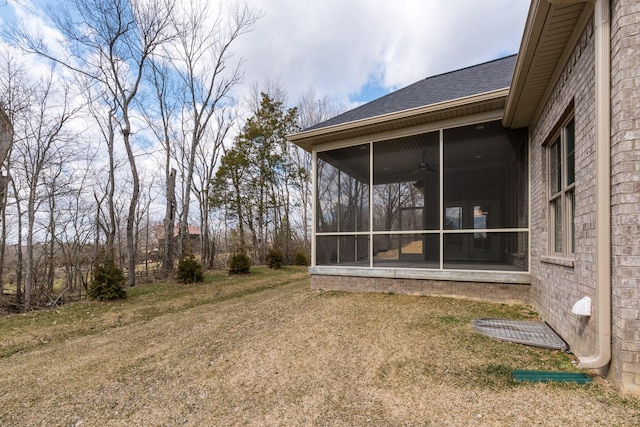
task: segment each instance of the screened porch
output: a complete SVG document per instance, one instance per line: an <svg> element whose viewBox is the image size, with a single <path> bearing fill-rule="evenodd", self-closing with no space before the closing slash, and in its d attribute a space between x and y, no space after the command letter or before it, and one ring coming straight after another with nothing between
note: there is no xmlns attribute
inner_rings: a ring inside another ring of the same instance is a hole
<svg viewBox="0 0 640 427"><path fill-rule="evenodd" d="M498 120L458 127L437 129L430 132L315 152L315 189L314 266L357 267L371 269L402 269L528 272L528 167L526 130L506 130Z"/></svg>

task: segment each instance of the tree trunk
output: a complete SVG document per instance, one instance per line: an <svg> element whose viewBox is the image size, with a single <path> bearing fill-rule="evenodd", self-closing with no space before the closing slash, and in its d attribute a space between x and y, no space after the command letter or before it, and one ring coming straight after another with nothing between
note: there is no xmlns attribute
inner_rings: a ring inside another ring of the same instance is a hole
<svg viewBox="0 0 640 427"><path fill-rule="evenodd" d="M11 122L4 109L2 105L0 105L0 168L4 163L4 162L7 157L12 145L13 141L13 130Z"/></svg>
<svg viewBox="0 0 640 427"><path fill-rule="evenodd" d="M7 234L6 217L6 203L7 195L8 177L3 176L0 171L0 222L1 220L0 235L0 294L2 294L4 290L4 279L3 281L5 264L6 238Z"/></svg>
<svg viewBox="0 0 640 427"><path fill-rule="evenodd" d="M6 204L8 181L8 176L4 176L0 173L0 221L2 221L2 227L0 239L0 295L3 291L3 279L6 242ZM5 111L2 105L0 105L0 171L4 162L8 155L13 141L13 131L10 120Z"/></svg>
<svg viewBox="0 0 640 427"><path fill-rule="evenodd" d="M172 168L168 176L167 187L167 195L165 216L164 225L164 247L162 267L164 277L169 277L172 273L173 275L174 263L173 235L175 220L175 211L176 203L175 190L176 170Z"/></svg>
<svg viewBox="0 0 640 427"><path fill-rule="evenodd" d="M55 218L56 206L55 193L53 189L49 195L49 222L48 226L49 230L50 240L47 250L46 264L47 274L46 286L49 293L53 292L55 272L55 264L54 260L55 250L55 234L56 236Z"/></svg>
<svg viewBox="0 0 640 427"><path fill-rule="evenodd" d="M114 115L115 109L112 109L109 114L108 133L108 142L107 140L109 163L109 180L107 194L107 204L109 219L109 228L106 232L106 251L109 257L113 257L115 254L115 243L117 230L114 198L115 190L115 172L114 149L115 138L114 123Z"/></svg>
<svg viewBox="0 0 640 427"><path fill-rule="evenodd" d="M127 117L124 118L126 125L123 131L123 135L133 181L132 194L129 206L126 228L127 265L128 270L127 281L127 285L131 287L135 286L136 251L135 236L136 211L137 209L140 189L139 178L135 161L130 141L130 125Z"/></svg>
<svg viewBox="0 0 640 427"><path fill-rule="evenodd" d="M31 298L33 282L33 232L35 220L35 184L30 191L27 214L27 231L26 252L25 269L24 292L24 305L25 311L29 309L31 302Z"/></svg>
<svg viewBox="0 0 640 427"><path fill-rule="evenodd" d="M241 184L240 173L237 169L232 171L232 183L234 190L236 214L238 221L238 228L240 243L240 248L243 252L246 250L245 243L245 221L243 213L243 207L241 193ZM251 224L251 216L249 212L249 220Z"/></svg>
<svg viewBox="0 0 640 427"><path fill-rule="evenodd" d="M23 267L22 237L19 237L16 247L17 252L16 253L17 257L16 266L16 303L21 305L23 298L22 286L23 278L23 273L22 275ZM21 220L19 220L19 228L21 231Z"/></svg>
<svg viewBox="0 0 640 427"><path fill-rule="evenodd" d="M191 254L192 250L188 227L191 196L191 192L193 181L193 177L195 161L195 152L198 142L198 137L194 135L190 150L187 170L186 181L184 187L183 201L181 218L179 232L179 256L182 257L187 254Z"/></svg>
<svg viewBox="0 0 640 427"><path fill-rule="evenodd" d="M265 259L265 239L266 237L264 216L265 198L264 159L264 148L262 148L260 155L259 193L258 208L258 228L259 238L258 236L259 243L258 264L264 263Z"/></svg>
<svg viewBox="0 0 640 427"><path fill-rule="evenodd" d="M17 226L18 224L17 234L18 238L16 248L16 254L17 258L16 263L16 304L22 304L22 277L23 263L22 240L22 209L18 195L19 193L15 181L11 179L12 186L16 201L17 219Z"/></svg>

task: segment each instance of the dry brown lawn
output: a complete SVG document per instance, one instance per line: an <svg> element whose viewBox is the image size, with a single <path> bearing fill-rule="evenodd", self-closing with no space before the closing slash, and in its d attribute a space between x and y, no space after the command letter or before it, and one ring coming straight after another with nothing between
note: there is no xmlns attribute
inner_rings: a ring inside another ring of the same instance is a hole
<svg viewBox="0 0 640 427"><path fill-rule="evenodd" d="M14 315L0 319L0 425L85 426L483 426L629 426L640 425L640 400L619 394L600 379L588 385L514 383L509 372L514 369L576 370L566 354L495 341L472 332L470 322L473 318L491 316L526 318L536 316L528 307L478 303L456 299L311 291L305 270L291 268L278 272L260 269L249 277L227 279L220 273L206 284L187 286L164 284L133 289L128 301L112 303L78 303L45 313Z"/></svg>

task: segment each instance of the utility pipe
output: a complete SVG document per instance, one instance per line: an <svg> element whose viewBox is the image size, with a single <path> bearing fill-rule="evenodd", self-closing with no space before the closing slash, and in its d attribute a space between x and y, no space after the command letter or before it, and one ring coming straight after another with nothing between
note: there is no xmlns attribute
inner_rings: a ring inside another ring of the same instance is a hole
<svg viewBox="0 0 640 427"><path fill-rule="evenodd" d="M611 225L610 194L611 177L610 173L611 91L610 83L611 65L610 42L610 0L588 0L594 4L595 53L595 97L596 109L595 113L596 177L596 229L595 233L596 257L595 271L596 275L597 350L593 355L579 358L580 365L586 369L599 369L608 365L611 359ZM586 0L547 0L552 4L568 4L584 2Z"/></svg>

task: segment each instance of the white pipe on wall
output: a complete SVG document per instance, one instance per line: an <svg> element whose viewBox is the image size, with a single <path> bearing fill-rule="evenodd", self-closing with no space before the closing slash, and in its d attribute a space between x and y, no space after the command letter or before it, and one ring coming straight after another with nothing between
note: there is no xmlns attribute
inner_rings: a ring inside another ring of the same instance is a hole
<svg viewBox="0 0 640 427"><path fill-rule="evenodd" d="M597 350L594 355L579 358L581 366L588 369L597 369L605 367L611 360L611 225L610 193L611 177L610 172L611 96L610 76L611 72L610 35L610 0L596 0L594 16L595 36L596 141L596 267L596 280Z"/></svg>

